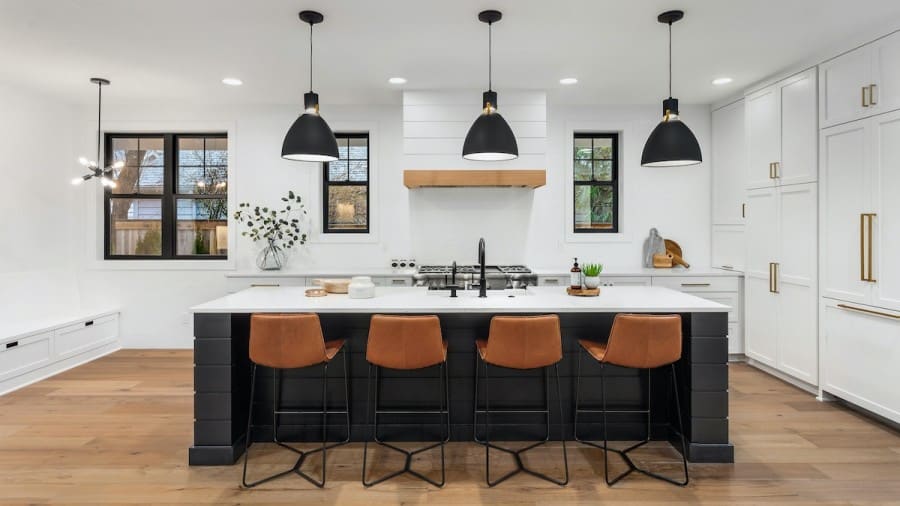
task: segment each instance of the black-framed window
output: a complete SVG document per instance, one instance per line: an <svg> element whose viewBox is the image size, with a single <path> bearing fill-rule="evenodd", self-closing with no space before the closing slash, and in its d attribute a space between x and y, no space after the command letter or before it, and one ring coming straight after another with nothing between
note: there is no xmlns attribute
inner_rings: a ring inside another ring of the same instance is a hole
<svg viewBox="0 0 900 506"><path fill-rule="evenodd" d="M618 141L618 133L574 133L573 167L574 197L574 215L573 224L575 233L617 233L619 229L619 195L618 174L619 170Z"/></svg>
<svg viewBox="0 0 900 506"><path fill-rule="evenodd" d="M117 171L114 188L106 188L104 202L105 223L104 259L226 259L228 249L227 194L228 156L227 135L222 133L186 134L147 133L143 134L125 134L107 133L105 137L105 165L121 162L125 164Z"/></svg>
<svg viewBox="0 0 900 506"><path fill-rule="evenodd" d="M323 228L323 233L370 233L369 201L370 187L369 157L370 149L368 133L336 133L339 156L337 161L323 163Z"/></svg>

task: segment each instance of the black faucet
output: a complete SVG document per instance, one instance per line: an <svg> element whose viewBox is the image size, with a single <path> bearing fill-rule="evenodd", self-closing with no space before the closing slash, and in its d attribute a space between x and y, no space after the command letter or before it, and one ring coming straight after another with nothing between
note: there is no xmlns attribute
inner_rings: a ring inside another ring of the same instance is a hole
<svg viewBox="0 0 900 506"><path fill-rule="evenodd" d="M451 270L451 283L452 285L456 285L457 265L455 259L452 263Z"/></svg>
<svg viewBox="0 0 900 506"><path fill-rule="evenodd" d="M480 266L479 289L479 298L487 298L487 286L485 270L485 242L483 238L480 238L478 245L478 261Z"/></svg>

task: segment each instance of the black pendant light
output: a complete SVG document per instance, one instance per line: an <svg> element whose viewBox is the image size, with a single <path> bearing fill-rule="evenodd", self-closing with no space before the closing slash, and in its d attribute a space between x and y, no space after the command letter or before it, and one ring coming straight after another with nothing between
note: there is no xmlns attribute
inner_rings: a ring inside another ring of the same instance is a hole
<svg viewBox="0 0 900 506"><path fill-rule="evenodd" d="M320 23L324 20L324 16L320 13L313 11L303 11L299 13L299 18L310 26L310 91L304 94L304 111L291 126L284 139L282 149L282 157L289 160L319 162L330 162L338 159L338 149L336 139L331 129L325 121L319 114L319 105L318 94L312 91L313 86L312 73L312 35L313 25Z"/></svg>
<svg viewBox="0 0 900 506"><path fill-rule="evenodd" d="M495 10L487 10L480 12L477 19L489 25L489 90L483 93L483 111L470 128L464 142L463 151L463 158L470 160L489 161L511 160L518 157L518 149L516 139L510 127L503 117L497 111L497 93L492 90L492 24L502 19L502 13Z"/></svg>
<svg viewBox="0 0 900 506"><path fill-rule="evenodd" d="M125 164L121 160L103 168L100 167L102 132L101 126L102 114L102 87L110 85L110 81L103 78L94 77L90 79L90 82L98 86L98 112L97 145L96 158L93 162L85 157L79 157L79 163L87 169L88 173L82 176L75 178L71 181L73 185L78 185L93 178L97 178L104 187L115 188L116 186L115 179L116 175L116 171L122 168Z"/></svg>
<svg viewBox="0 0 900 506"><path fill-rule="evenodd" d="M703 161L699 144L693 133L679 118L678 100L672 97L672 47L671 28L673 23L683 18L683 10L666 11L658 16L658 22L669 25L669 98L663 101L663 119L651 133L644 147L641 160L641 165L647 167L673 167L699 164Z"/></svg>

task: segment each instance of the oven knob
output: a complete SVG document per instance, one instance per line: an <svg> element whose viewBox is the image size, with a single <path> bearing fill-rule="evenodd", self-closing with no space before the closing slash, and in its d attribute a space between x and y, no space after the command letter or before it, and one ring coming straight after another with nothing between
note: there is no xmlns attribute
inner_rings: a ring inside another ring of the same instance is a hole
<svg viewBox="0 0 900 506"><path fill-rule="evenodd" d="M391 267L393 268L397 268L399 265L398 260L394 259L392 259L391 263Z"/></svg>
<svg viewBox="0 0 900 506"><path fill-rule="evenodd" d="M402 268L406 268L407 266L407 262L405 260L401 260L399 266Z"/></svg>
<svg viewBox="0 0 900 506"><path fill-rule="evenodd" d="M413 268L416 266L415 261L416 260L410 260L408 263L408 267Z"/></svg>

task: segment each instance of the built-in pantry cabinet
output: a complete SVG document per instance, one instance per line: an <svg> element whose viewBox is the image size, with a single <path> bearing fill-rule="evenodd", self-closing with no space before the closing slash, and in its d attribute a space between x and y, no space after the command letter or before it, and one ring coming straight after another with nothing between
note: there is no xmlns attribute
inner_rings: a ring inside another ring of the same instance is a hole
<svg viewBox="0 0 900 506"><path fill-rule="evenodd" d="M745 349L748 357L811 385L818 385L817 334L817 233L817 183L761 188L748 191L747 219L746 232L748 249L745 281L746 319Z"/></svg>
<svg viewBox="0 0 900 506"><path fill-rule="evenodd" d="M744 228L746 197L747 154L745 126L745 103L743 98L712 111L711 127L712 143L711 151L712 169L712 217L711 254L713 266L729 269L743 270L745 257Z"/></svg>
<svg viewBox="0 0 900 506"><path fill-rule="evenodd" d="M900 311L900 201L900 110L822 130L821 145L823 184L821 251L823 296L852 303Z"/></svg>
<svg viewBox="0 0 900 506"><path fill-rule="evenodd" d="M748 156L746 183L748 189L815 182L817 178L817 106L816 69L812 68L745 96L746 118L746 145Z"/></svg>
<svg viewBox="0 0 900 506"><path fill-rule="evenodd" d="M838 56L823 63L819 67L820 80L819 106L820 124L824 128L872 116L900 108L900 31L889 35Z"/></svg>

